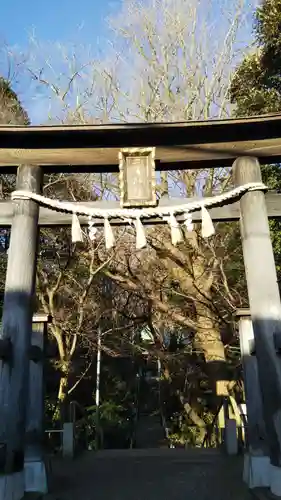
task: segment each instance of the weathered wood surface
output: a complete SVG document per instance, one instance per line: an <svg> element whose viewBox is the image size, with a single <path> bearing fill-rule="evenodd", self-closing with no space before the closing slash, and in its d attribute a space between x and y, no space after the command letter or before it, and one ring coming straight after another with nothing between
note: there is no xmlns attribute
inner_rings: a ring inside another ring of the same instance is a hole
<svg viewBox="0 0 281 500"><path fill-rule="evenodd" d="M26 436L27 446L26 451L28 454L30 448L36 447L41 444L40 440L43 434L43 363L39 361L37 362L30 360L29 365L29 390L27 411L26 430ZM44 340L44 333L45 327L44 323L33 323L32 328L31 345L36 346L41 350L43 356Z"/></svg>
<svg viewBox="0 0 281 500"><path fill-rule="evenodd" d="M78 126L58 126L24 127L6 126L0 127L0 164L2 172L10 171L13 166L25 163L40 164L45 170L72 171L83 171L88 170L97 171L118 172L118 150L123 147L156 147L156 166L157 170L218 167L229 165L231 159L243 155L255 155L266 164L271 159L276 162L281 160L281 114L265 116L240 119L173 123L133 124Z"/></svg>
<svg viewBox="0 0 281 500"><path fill-rule="evenodd" d="M281 138L256 141L222 142L206 144L187 145L170 147L157 146L155 161L156 170L177 170L202 169L226 166L230 166L236 157L243 155L259 157L262 164L281 161ZM118 148L87 148L71 146L67 148L62 148L28 149L24 147L20 148L0 148L0 173L11 172L16 165L28 163L41 165L45 172L81 172L85 171L102 172L119 172ZM148 144L154 145L152 134Z"/></svg>
<svg viewBox="0 0 281 500"><path fill-rule="evenodd" d="M270 235L264 193L259 191L245 193L240 200L241 216L241 234L249 301L253 325L255 341L255 347L262 398L264 418L271 462L273 467L272 474L280 477L280 483L278 488L275 481L272 492L281 496L281 368L280 360L277 356L274 344L274 334L281 331L281 305L275 265ZM235 186L250 182L261 182L260 166L256 159L240 158L235 161L233 169Z"/></svg>
<svg viewBox="0 0 281 500"><path fill-rule="evenodd" d="M39 148L44 147L49 148L52 143L56 147L78 147L131 147L146 146L155 135L155 146L163 145L197 144L201 142L211 143L215 141L220 142L239 140L258 140L268 138L280 137L281 125L281 113L273 113L259 116L214 120L203 120L179 122L137 123L82 125L19 126L11 125L0 125L0 147L11 148Z"/></svg>
<svg viewBox="0 0 281 500"><path fill-rule="evenodd" d="M39 216L39 226L64 226L71 225L72 221L72 215L70 214L56 212L41 206ZM209 209L213 221L218 222L237 221L240 217L240 206L238 201L234 203L224 206ZM281 194L273 193L268 193L265 197L268 217L271 219L277 219L281 218ZM13 203L10 201L0 201L0 227L6 227L11 225L13 214ZM120 205L118 201L102 201L98 202L84 202L80 204L91 207L111 209L119 209ZM171 205L171 206L189 201L188 199L180 198L168 199L163 200L163 205ZM163 219L156 217L141 220L144 225L151 225L163 223ZM197 211L193 213L193 222L201 222L201 212ZM124 225L124 221L117 218L109 220L112 225ZM88 225L88 218L80 216L79 219L81 225ZM104 221L100 219L94 219L97 226L103 226ZM184 222L184 215L178 215L176 219L180 222ZM79 203L73 203L73 205L79 205Z"/></svg>
<svg viewBox="0 0 281 500"><path fill-rule="evenodd" d="M26 407L28 396L29 351L31 338L32 322L32 308L35 280L35 272L38 230L37 226L39 211L38 205L31 201L18 200L14 205L14 215L12 227L6 279L1 338L11 338L13 350L12 363L0 362L0 442L4 451L0 479L0 500L19 500L24 477L24 444ZM18 170L17 183L17 189L32 191L40 193L42 179L40 167L21 166Z"/></svg>
<svg viewBox="0 0 281 500"><path fill-rule="evenodd" d="M43 364L44 342L44 334L48 334L46 330L48 318L45 318L45 322L40 322L40 315L33 317L32 333L31 342L31 346L37 348L41 356L35 361L31 359L29 365L29 387L27 413L26 417L25 456L25 492L47 493L47 477L44 459L43 441L44 433L44 373Z"/></svg>

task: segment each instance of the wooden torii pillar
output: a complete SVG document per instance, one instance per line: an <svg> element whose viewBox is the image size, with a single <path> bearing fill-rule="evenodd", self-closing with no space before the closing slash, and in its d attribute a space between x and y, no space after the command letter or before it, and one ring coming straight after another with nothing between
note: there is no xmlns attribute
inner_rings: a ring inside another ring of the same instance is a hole
<svg viewBox="0 0 281 500"><path fill-rule="evenodd" d="M25 484L24 464L25 448L26 413L28 398L28 389L29 367L33 311L32 310L35 285L39 206L35 202L28 200L18 200L14 202L14 207L6 278L2 325L2 329L0 333L0 343L3 348L1 354L0 367L0 500L21 500L24 494ZM36 166L23 165L17 168L17 189L41 193L43 177L41 168Z"/></svg>
<svg viewBox="0 0 281 500"><path fill-rule="evenodd" d="M276 350L276 343L280 342L281 330L281 305L273 252L271 241L264 193L260 191L252 191L245 194L241 197L240 204L241 215L240 219L241 235L248 292L255 342L255 347L265 426L269 450L270 462L268 474L268 483L273 494L281 497L281 363ZM238 186L252 182L261 182L261 172L258 160L250 157L241 157L234 162L233 169L234 184ZM250 459L254 467L254 459L250 454Z"/></svg>
<svg viewBox="0 0 281 500"><path fill-rule="evenodd" d="M44 494L48 492L48 486L46 466L44 458L43 440L44 434L44 347L48 324L52 320L51 316L43 314L34 314L32 321L32 331L29 370L29 380L28 403L26 418L25 453L25 460L24 464L25 474L25 493L39 493Z"/></svg>

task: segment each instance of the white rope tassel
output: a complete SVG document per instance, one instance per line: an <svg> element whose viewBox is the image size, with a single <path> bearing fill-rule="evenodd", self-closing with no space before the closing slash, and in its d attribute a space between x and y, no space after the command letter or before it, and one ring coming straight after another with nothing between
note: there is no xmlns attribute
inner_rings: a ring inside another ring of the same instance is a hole
<svg viewBox="0 0 281 500"><path fill-rule="evenodd" d="M79 219L76 213L73 213L72 216L72 242L74 243L79 242L83 242L83 235L79 220Z"/></svg>
<svg viewBox="0 0 281 500"><path fill-rule="evenodd" d="M202 231L201 233L203 238L207 238L215 234L215 230L210 214L203 204L201 208L202 224Z"/></svg>
<svg viewBox="0 0 281 500"><path fill-rule="evenodd" d="M105 217L104 222L104 229L105 245L107 250L109 250L114 247L115 243L115 239L112 228L109 221L107 217Z"/></svg>
<svg viewBox="0 0 281 500"><path fill-rule="evenodd" d="M184 215L184 220L185 218L184 224L186 227L188 232L192 232L194 230L194 226L193 222L192 215L190 212L186 212Z"/></svg>
<svg viewBox="0 0 281 500"><path fill-rule="evenodd" d="M172 213L170 213L170 215L168 219L168 222L170 226L171 232L171 237L172 245L175 246L183 240L183 237L181 229L178 222L177 221L175 215Z"/></svg>
<svg viewBox="0 0 281 500"><path fill-rule="evenodd" d="M136 248L139 249L145 248L147 244L145 231L142 223L139 217L138 216L134 222L134 223L136 231Z"/></svg>

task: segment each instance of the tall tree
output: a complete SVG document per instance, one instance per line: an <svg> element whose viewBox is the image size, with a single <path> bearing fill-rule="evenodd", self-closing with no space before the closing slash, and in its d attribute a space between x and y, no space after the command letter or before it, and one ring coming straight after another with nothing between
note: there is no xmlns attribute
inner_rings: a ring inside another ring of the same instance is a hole
<svg viewBox="0 0 281 500"><path fill-rule="evenodd" d="M228 95L231 72L241 49L241 29L245 21L245 12L249 4L239 0L233 3L227 8L223 0L215 4L194 0L123 0L119 15L111 19L116 65L111 64L115 69L115 74L107 70L106 77L111 82L112 102L116 115L125 120L136 121L170 121L208 119L216 117L221 118L230 114ZM208 374L214 382L218 379L223 380L227 378L218 368L226 365L226 354L222 337L223 323L229 326L230 313L242 300L238 293L231 293L225 269L226 262L222 257L226 252L222 250L230 234L224 231L209 243L204 242L200 236L200 231L198 227L193 233L186 233L184 245L174 248L170 243L168 234L165 230L155 231L150 241L150 254L141 257L139 269L130 262L129 269L120 277L120 270L125 267L120 263L116 265L117 272L111 274L112 278L144 295L152 301L153 310L162 314L162 323L170 316L170 321L194 331L194 346L204 358ZM162 174L162 181L159 187L160 195L172 191L178 195L193 196L210 195L229 187L230 177L228 170L218 169L213 172L202 170ZM227 391L226 384L219 389L226 395ZM144 280L141 274L141 267L146 269ZM223 295L227 302L220 300ZM126 52L126 60L121 56ZM132 260L136 260L132 251Z"/></svg>
<svg viewBox="0 0 281 500"><path fill-rule="evenodd" d="M110 44L112 49L102 61L90 61L86 65L73 54L65 57L65 50L63 67L68 66L63 74L49 63L37 70L33 65L29 70L34 80L52 100L54 112L53 120L70 120L77 123L91 121L161 121L194 120L228 116L231 112L228 100L230 74L241 50L241 38L249 3L243 0L211 2L204 0L123 0L120 11L111 21L112 33ZM140 255L136 251L129 236L117 250L111 262L103 269L104 273L122 289L149 305L149 321L159 350L165 353L165 326L173 327L174 332L184 329L193 347L193 355L213 381L228 379L217 367L226 367L230 344L235 336L232 327L231 312L242 303L243 285L239 288L230 275L230 258L239 259L237 248L233 254L226 251L232 231L229 227L220 228L216 237L206 244L200 236L200 228L185 234L185 244L173 248L166 227L148 236L149 248ZM216 193L227 188L230 180L229 172L223 168L210 172L201 170L163 174L158 189L160 196L172 190L174 195L197 196ZM116 178L100 179L92 177L88 180L99 190L103 198L116 189ZM106 261L105 253L99 252L100 266ZM225 394L229 389L224 381L220 390ZM73 275L77 282L79 275ZM59 310L53 310L58 317Z"/></svg>
<svg viewBox="0 0 281 500"><path fill-rule="evenodd" d="M258 114L272 112L277 112L281 110L281 35L280 31L281 19L281 4L280 0L264 0L257 9L254 16L254 31L256 44L251 53L247 55L237 69L233 76L230 91L231 102L236 105L235 113L240 116Z"/></svg>
<svg viewBox="0 0 281 500"><path fill-rule="evenodd" d="M281 112L281 34L280 30L281 22L281 0L264 0L257 9L254 16L254 31L256 43L251 54L247 55L241 63L237 67L232 79L230 90L230 97L231 101L235 106L235 116L256 115L274 112ZM280 165L268 165L262 168L263 181L271 188L279 190L281 186L281 172ZM270 222L272 238L277 268L279 275L281 270L281 241L280 234L281 224L277 221Z"/></svg>

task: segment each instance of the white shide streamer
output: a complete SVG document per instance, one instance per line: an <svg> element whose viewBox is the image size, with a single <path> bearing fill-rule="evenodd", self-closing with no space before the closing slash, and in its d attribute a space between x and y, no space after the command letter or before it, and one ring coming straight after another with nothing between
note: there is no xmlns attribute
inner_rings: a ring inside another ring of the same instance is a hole
<svg viewBox="0 0 281 500"><path fill-rule="evenodd" d="M204 207L206 206L202 206L201 210L202 226L201 233L202 231L202 236L203 238L207 238L215 234L215 230L210 214L206 208Z"/></svg>
<svg viewBox="0 0 281 500"><path fill-rule="evenodd" d="M176 246L176 245L182 241L183 241L183 236L182 231L178 222L173 212L171 212L169 216L170 217L163 217L163 221L164 220L169 224L171 232L171 239L172 245Z"/></svg>
<svg viewBox="0 0 281 500"><path fill-rule="evenodd" d="M194 226L192 216L192 214L188 212L187 211L184 215L184 224L188 232L192 232L194 230Z"/></svg>
<svg viewBox="0 0 281 500"><path fill-rule="evenodd" d="M72 218L72 242L74 243L83 241L83 235L77 214L74 212L73 211Z"/></svg>
<svg viewBox="0 0 281 500"><path fill-rule="evenodd" d="M104 229L105 245L107 250L108 250L114 247L115 243L115 239L112 228L108 219L108 217L105 217L104 220Z"/></svg>
<svg viewBox="0 0 281 500"><path fill-rule="evenodd" d="M97 232L97 228L96 228L92 219L92 217L89 217L88 222L88 234L89 238L91 241L95 241Z"/></svg>
<svg viewBox="0 0 281 500"><path fill-rule="evenodd" d="M70 202L51 199L38 194L27 191L14 191L11 196L12 200L32 200L36 202L40 205L56 211L73 214L72 225L72 238L74 242L81 241L83 236L79 222L78 216L89 216L89 222L90 238L95 236L96 229L90 220L94 217L104 219L104 230L107 249L113 248L115 241L114 235L110 223L109 219L121 217L126 222L131 220L135 226L137 235L137 248L144 248L146 243L145 231L141 219L149 218L155 216L161 217L170 224L173 245L182 240L180 236L181 230L175 216L178 214L185 214L185 224L188 230L192 230L192 217L191 213L197 210L201 210L202 222L202 237L206 238L214 234L214 227L209 213L207 208L220 205L221 206L228 204L232 200L240 197L247 192L252 191L267 191L267 186L262 183L248 183L221 194L211 197L196 200L173 206L161 206L137 209L126 209L120 208L116 209L96 208L82 205L77 206Z"/></svg>
<svg viewBox="0 0 281 500"><path fill-rule="evenodd" d="M142 223L140 217L137 217L134 222L135 227L136 231L136 249L140 250L141 249L146 247L146 243L147 244L145 231Z"/></svg>

